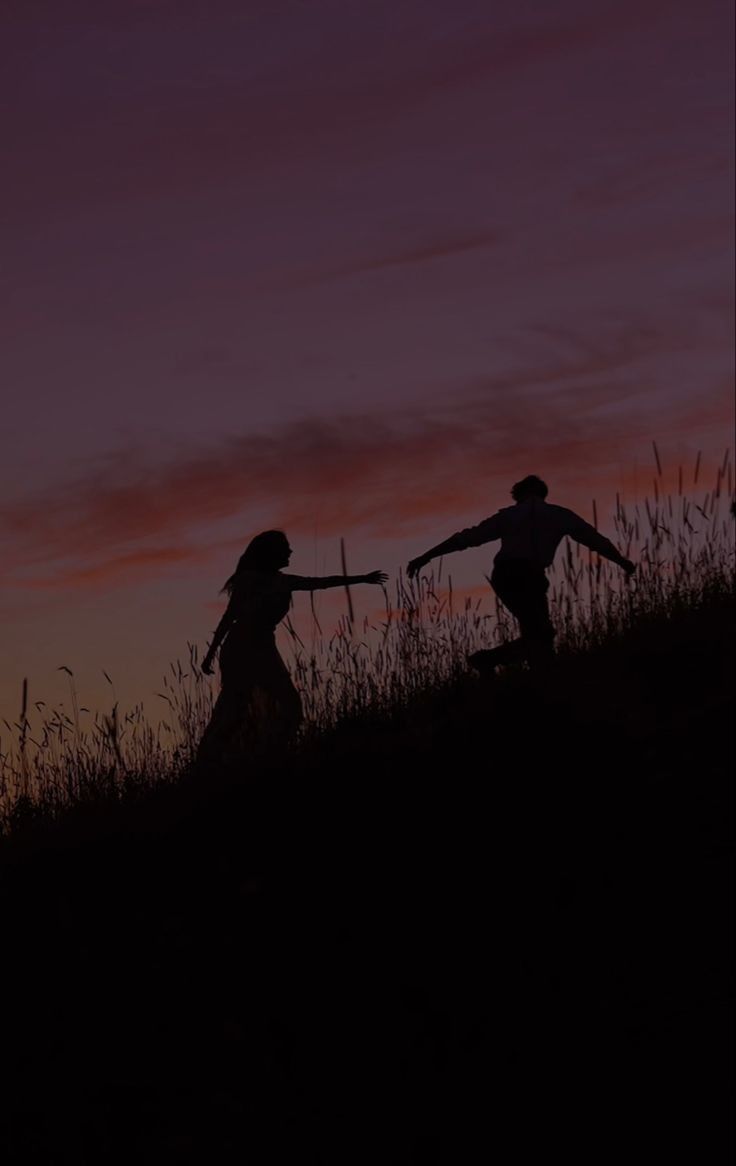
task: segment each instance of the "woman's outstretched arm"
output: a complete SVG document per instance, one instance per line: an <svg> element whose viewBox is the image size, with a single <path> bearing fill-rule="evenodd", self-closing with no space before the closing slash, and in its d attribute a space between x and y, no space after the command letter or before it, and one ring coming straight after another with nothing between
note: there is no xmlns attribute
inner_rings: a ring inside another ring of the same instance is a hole
<svg viewBox="0 0 736 1166"><path fill-rule="evenodd" d="M340 575L320 577L305 577L294 575L281 575L280 579L285 582L290 591L311 591L362 584L382 584L387 581L388 575L381 571L375 571L367 574L352 576Z"/></svg>
<svg viewBox="0 0 736 1166"><path fill-rule="evenodd" d="M216 654L234 619L233 602L231 598L225 611L218 624L211 644L201 664L201 670L207 674L212 674L212 665Z"/></svg>

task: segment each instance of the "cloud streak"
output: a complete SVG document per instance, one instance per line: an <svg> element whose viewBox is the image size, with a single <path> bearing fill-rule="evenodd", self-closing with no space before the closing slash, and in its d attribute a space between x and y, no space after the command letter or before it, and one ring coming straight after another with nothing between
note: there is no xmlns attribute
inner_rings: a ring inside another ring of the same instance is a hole
<svg viewBox="0 0 736 1166"><path fill-rule="evenodd" d="M306 139L312 152L352 154L356 141L382 136L402 118L451 91L479 85L497 86L500 79L645 31L688 10L684 0L640 0L597 7L570 1L561 13L535 20L509 10L446 29L447 36L431 35L438 18L428 20L425 5L381 5L363 18L354 6L337 6L321 19L317 37L314 20L302 4L292 4L288 18L265 7L254 22L243 15L241 5L221 6L217 19L204 19L195 7L177 14L176 22L152 5L131 14L129 4L102 17L82 5L76 22L52 4L34 21L7 22L8 43L19 46L5 61L9 93L22 95L22 114L9 129L14 162L4 190L9 212L24 221L43 208L49 214L68 208L133 199L208 187L289 160L302 167ZM75 134L58 135L59 116L74 119ZM125 31L129 39L123 68L116 40ZM60 42L64 60L77 66L61 69L57 57ZM162 83L162 59L168 60L168 83ZM259 58L271 61L273 76Z"/></svg>
<svg viewBox="0 0 736 1166"><path fill-rule="evenodd" d="M313 533L316 522L322 535L351 534L371 538L397 539L464 512L471 522L504 503L489 491L528 472L539 472L565 484L600 475L603 466L631 463L630 443L730 423L730 388L716 384L697 401L669 399L667 418L660 416L660 398L640 376L630 376L637 363L689 341L664 331L631 325L590 340L570 334L539 335L556 350L525 370L465 384L445 401L428 403L422 411L404 408L385 416L368 413L295 422L263 435L247 433L229 438L213 449L191 452L160 466L118 460L48 493L0 508L0 537L9 581L35 576L32 586L87 587L198 562L218 523L242 517L244 540L257 516L295 533Z"/></svg>
<svg viewBox="0 0 736 1166"><path fill-rule="evenodd" d="M124 582L128 578L160 573L161 568L178 567L202 561L206 553L204 549L184 546L174 547L149 548L111 557L102 562L93 565L64 569L50 577L25 579L17 585L33 590L59 590L92 587L104 584Z"/></svg>
<svg viewBox="0 0 736 1166"><path fill-rule="evenodd" d="M455 257L497 245L500 240L499 233L487 231L467 235L449 236L372 259L357 260L334 268L330 270L290 281L289 286L299 287L331 282L336 280L388 269L407 267Z"/></svg>

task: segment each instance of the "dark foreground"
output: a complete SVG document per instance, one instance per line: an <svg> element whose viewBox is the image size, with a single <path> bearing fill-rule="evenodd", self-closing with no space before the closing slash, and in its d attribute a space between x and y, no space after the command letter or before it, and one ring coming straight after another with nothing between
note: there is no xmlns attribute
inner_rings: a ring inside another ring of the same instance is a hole
<svg viewBox="0 0 736 1166"><path fill-rule="evenodd" d="M640 634L626 645L564 664L546 687L523 674L488 690L471 681L383 726L348 728L299 762L228 789L211 780L187 790L163 790L142 802L22 833L2 851L3 994L0 1021L6 1082L2 1096L5 1161L92 1164L114 1162L463 1164L561 1159L568 1162L728 1161L730 1073L730 850L733 672L733 631L728 612L710 610Z"/></svg>

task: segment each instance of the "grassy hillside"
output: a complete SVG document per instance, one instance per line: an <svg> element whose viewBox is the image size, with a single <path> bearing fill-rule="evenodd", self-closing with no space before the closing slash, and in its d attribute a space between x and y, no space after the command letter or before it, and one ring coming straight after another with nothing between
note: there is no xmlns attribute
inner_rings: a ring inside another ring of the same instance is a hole
<svg viewBox="0 0 736 1166"><path fill-rule="evenodd" d="M677 1148L692 1160L720 1162L727 1125L729 1037L729 858L733 749L733 603L728 591L716 589L696 603L651 614L586 652L562 654L550 676L511 672L489 686L465 675L390 707L357 713L292 756L235 777L210 773L111 803L84 802L60 817L22 820L2 846L3 1044L8 1069L2 1130L13 1161L97 1163L112 1161L419 1163L522 1162L556 1153L569 1161L663 1161Z"/></svg>

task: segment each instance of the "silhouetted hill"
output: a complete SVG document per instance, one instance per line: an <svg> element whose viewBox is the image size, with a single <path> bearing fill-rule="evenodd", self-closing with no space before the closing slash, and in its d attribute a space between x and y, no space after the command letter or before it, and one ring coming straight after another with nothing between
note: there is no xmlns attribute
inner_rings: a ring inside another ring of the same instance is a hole
<svg viewBox="0 0 736 1166"><path fill-rule="evenodd" d="M2 845L2 877L6 1160L87 1163L156 1161L437 1164L535 1160L555 1154L573 1162L666 1161L675 1150L696 1161L725 1161L728 1128L731 779L733 760L733 608L722 602L648 624L585 655L560 660L549 678L511 673L490 687L468 677L376 720L346 724L296 757L230 783L214 774L113 807L81 808L56 823L30 823Z"/></svg>

